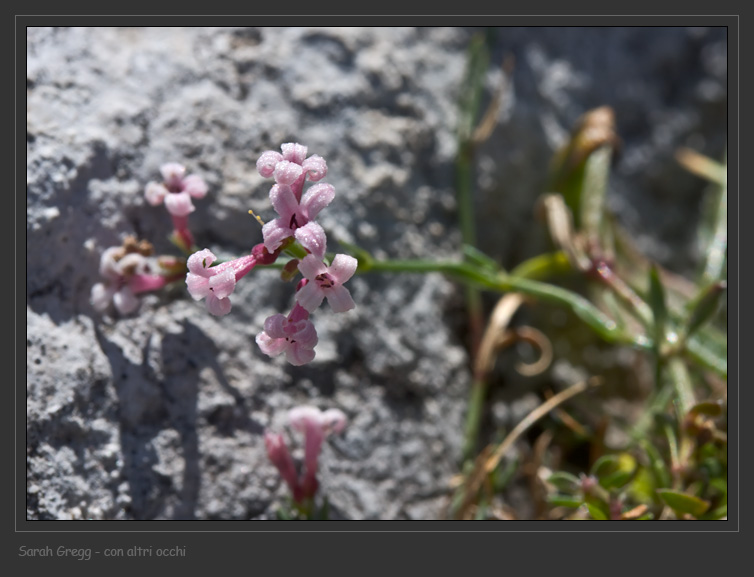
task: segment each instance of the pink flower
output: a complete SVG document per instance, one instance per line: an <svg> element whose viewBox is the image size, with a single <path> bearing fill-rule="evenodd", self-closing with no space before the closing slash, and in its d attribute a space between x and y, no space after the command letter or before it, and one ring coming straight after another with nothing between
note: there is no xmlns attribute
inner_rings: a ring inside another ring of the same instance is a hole
<svg viewBox="0 0 754 577"><path fill-rule="evenodd" d="M301 199L304 181L317 182L327 175L327 166L325 160L321 157L315 154L306 159L307 147L296 143L286 143L281 146L282 154L275 151L265 151L257 161L257 168L260 174L266 178L273 176L277 184L285 184L290 186L297 201Z"/></svg>
<svg viewBox="0 0 754 577"><path fill-rule="evenodd" d="M285 143L280 146L285 160L301 165L305 160L308 150L306 146L295 143Z"/></svg>
<svg viewBox="0 0 754 577"><path fill-rule="evenodd" d="M290 186L286 184L276 184L270 192L270 198L274 208L280 217L265 224L262 229L265 247L271 252L277 250L285 239L294 236L308 250L320 258L324 256L326 244L326 237L323 228L313 221L322 209L331 203L335 194L334 187L328 184L320 183L309 188L299 203Z"/></svg>
<svg viewBox="0 0 754 577"><path fill-rule="evenodd" d="M316 493L318 486L316 477L318 466L318 459L323 441L328 435L342 431L346 424L347 419L344 413L338 409L329 409L324 412L313 406L299 406L290 410L288 414L288 420L292 428L304 434L305 438L305 455L304 459L305 473L301 486L304 496L311 497Z"/></svg>
<svg viewBox="0 0 754 577"><path fill-rule="evenodd" d="M186 276L186 282L189 293L196 301L206 297L206 307L210 313L219 316L228 314L231 309L230 295L234 290L236 282L252 270L257 263L256 255L252 254L212 267L210 266L217 258L208 248L193 254L188 258L187 265L189 271Z"/></svg>
<svg viewBox="0 0 754 577"><path fill-rule="evenodd" d="M147 201L154 206L164 203L171 215L178 217L185 217L195 210L191 198L201 199L206 195L208 190L206 183L199 175L185 176L186 168L178 163L167 163L162 165L160 169L163 177L163 183L149 182L145 189L145 196Z"/></svg>
<svg viewBox="0 0 754 577"><path fill-rule="evenodd" d="M265 446L268 457L273 464L278 470L281 476L289 487L295 502L301 502L303 497L293 459L287 446L281 434L266 431L264 435Z"/></svg>
<svg viewBox="0 0 754 577"><path fill-rule="evenodd" d="M324 412L314 406L299 406L290 410L288 414L288 421L292 428L305 434L305 449L304 464L305 470L302 475L297 475L292 457L282 435L270 432L265 432L265 444L268 456L290 488L294 501L300 503L313 498L317 491L319 484L316 477L318 468L318 459L323 441L328 435L342 431L346 425L347 419L344 413L338 409L329 409Z"/></svg>
<svg viewBox="0 0 754 577"><path fill-rule="evenodd" d="M256 341L262 352L272 357L285 353L287 361L294 366L300 366L309 362L315 357L314 348L318 341L316 330L309 318L309 313L297 304L287 318L281 314L277 314L270 317L265 321L263 332L256 336Z"/></svg>
<svg viewBox="0 0 754 577"><path fill-rule="evenodd" d="M90 301L94 309L101 312L105 310L111 302L121 314L128 314L138 309L139 301L136 295L143 292L153 291L163 287L168 282L165 276L151 273L151 263L147 257L135 252L126 253L123 247L110 247L103 252L100 262L100 273L106 281L97 283L91 288Z"/></svg>
<svg viewBox="0 0 754 577"><path fill-rule="evenodd" d="M281 153L274 151L267 151L261 154L256 164L257 169L261 176L268 178L272 176L278 163L284 160Z"/></svg>
<svg viewBox="0 0 754 577"><path fill-rule="evenodd" d="M150 182L146 185L145 196L148 203L154 206L164 203L173 220L174 233L173 239L184 251L190 252L194 243L194 238L188 228L188 215L195 210L192 198L203 198L207 193L208 188L204 180L199 176L195 175L185 176L186 168L178 163L167 163L162 165L160 169L163 177L163 183Z"/></svg>
<svg viewBox="0 0 754 577"><path fill-rule="evenodd" d="M319 307L326 296L333 312L344 312L354 308L355 304L348 290L342 285L352 277L356 270L358 261L349 255L337 254L333 260L331 266L327 266L314 255L307 255L299 264L298 269L308 281L296 294L296 299L301 306L308 311L312 312Z"/></svg>

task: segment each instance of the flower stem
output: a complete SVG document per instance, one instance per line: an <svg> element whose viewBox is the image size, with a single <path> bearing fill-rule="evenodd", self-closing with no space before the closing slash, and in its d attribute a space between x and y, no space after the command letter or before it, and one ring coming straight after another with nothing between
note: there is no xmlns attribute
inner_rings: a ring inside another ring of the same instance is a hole
<svg viewBox="0 0 754 577"><path fill-rule="evenodd" d="M476 286L498 292L518 292L548 302L568 307L583 321L607 341L629 344L645 350L652 350L652 342L645 337L627 334L618 328L616 323L585 298L577 294L556 286L504 273L481 270L468 263L447 261L406 260L401 261L373 261L368 272L388 272L419 273L440 272Z"/></svg>

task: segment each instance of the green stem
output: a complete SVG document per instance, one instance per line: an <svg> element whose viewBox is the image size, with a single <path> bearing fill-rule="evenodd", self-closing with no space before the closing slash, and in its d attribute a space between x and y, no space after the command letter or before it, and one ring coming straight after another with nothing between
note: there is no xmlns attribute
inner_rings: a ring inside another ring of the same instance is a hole
<svg viewBox="0 0 754 577"><path fill-rule="evenodd" d="M466 461L473 459L475 449L476 441L481 424L482 409L487 388L485 379L475 379L472 384L471 393L466 421L465 436L464 434L465 441L463 451L463 460Z"/></svg>
<svg viewBox="0 0 754 577"><path fill-rule="evenodd" d="M682 359L678 357L673 357L668 360L668 368L675 392L676 406L678 411L679 423L683 420L690 410L696 403L690 376Z"/></svg>
<svg viewBox="0 0 754 577"><path fill-rule="evenodd" d="M703 345L697 337L697 335L694 335L685 341L685 346L683 352L685 356L697 364L705 368L714 372L727 380L727 358L717 355L707 347Z"/></svg>
<svg viewBox="0 0 754 577"><path fill-rule="evenodd" d="M472 140L479 110L489 56L485 40L480 34L472 40L469 51L466 89L462 97L460 112L461 121L458 132L458 150L455 161L455 179L460 231L464 247L476 247L473 189L473 168L475 145ZM464 287L468 323L468 344L471 359L476 357L481 342L485 324L483 304L478 287L468 284ZM475 414L481 412L486 386L485 382L477 382L472 389L469 410L469 420ZM476 434L471 432L473 439L469 437L469 428L473 423L467 422L467 444L475 440ZM479 414L475 421L478 427Z"/></svg>
<svg viewBox="0 0 754 577"><path fill-rule="evenodd" d="M637 441L644 439L647 435L654 422L655 415L663 413L673 396L674 390L670 382L667 382L661 379L648 400L646 409L634 427L631 432L631 437Z"/></svg>
<svg viewBox="0 0 754 577"><path fill-rule="evenodd" d="M568 307L583 321L607 341L629 344L645 350L652 350L652 342L645 337L629 335L620 330L615 322L603 313L589 301L581 296L559 287L499 272L482 271L467 263L444 261L417 261L373 261L368 272L408 272L419 273L440 272L476 286L498 292L519 292L547 302Z"/></svg>

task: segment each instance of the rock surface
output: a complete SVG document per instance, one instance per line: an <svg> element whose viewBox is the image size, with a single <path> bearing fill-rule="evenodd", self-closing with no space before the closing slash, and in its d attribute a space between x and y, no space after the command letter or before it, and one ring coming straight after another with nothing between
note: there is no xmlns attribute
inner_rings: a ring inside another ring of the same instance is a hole
<svg viewBox="0 0 754 577"><path fill-rule="evenodd" d="M294 290L271 271L255 271L238 284L229 316L213 317L181 287L145 296L136 315L97 314L88 303L91 286L98 280L99 253L131 234L152 241L160 254L174 254L167 211L144 202L143 190L165 161L181 162L208 181L210 190L189 219L198 244L226 258L240 256L261 240L260 228L247 211L272 218L268 195L273 182L258 175L254 165L261 152L295 140L326 159L337 197L319 218L335 249L336 239L359 244L380 258L454 258L460 255L453 183L457 105L471 29L453 28L28 28L27 33L27 519L269 519L286 491L264 453L263 429L283 430L287 408L304 403L341 408L351 421L345 431L324 444L320 482L337 519L432 519L441 517L450 479L457 471L470 376L464 338L457 321L463 292L441 275L362 275L349 281L357 309L335 316L325 304L314 316L320 339L314 363L300 368L264 356L253 341L268 315L290 310ZM625 150L611 182L610 205L651 256L682 272L696 263L692 222L698 219L704 184L683 172L671 158L681 144L719 158L725 143L727 60L725 29L506 28L496 31L494 60L513 53L517 63L497 129L478 155L479 246L508 266L536 253L546 238L531 217L552 150L582 112L605 103L615 109ZM489 84L501 73L492 65Z"/></svg>

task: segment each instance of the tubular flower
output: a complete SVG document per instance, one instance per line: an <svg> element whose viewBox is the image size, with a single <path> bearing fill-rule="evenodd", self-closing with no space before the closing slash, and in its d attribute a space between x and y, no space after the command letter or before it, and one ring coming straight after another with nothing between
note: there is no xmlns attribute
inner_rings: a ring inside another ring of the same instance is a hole
<svg viewBox="0 0 754 577"><path fill-rule="evenodd" d="M311 497L317 492L318 482L316 477L318 466L318 459L323 441L328 435L342 431L346 425L347 420L345 414L338 409L329 409L323 412L319 408L312 406L299 406L290 410L288 414L288 420L292 428L304 434L305 438L305 454L304 458L305 472L301 486L304 496Z"/></svg>
<svg viewBox="0 0 754 577"><path fill-rule="evenodd" d="M296 299L303 308L310 312L316 311L326 296L331 307L334 312L344 312L354 308L355 304L347 288L342 285L351 278L357 267L357 260L349 255L339 254L334 257L331 266L327 266L313 255L306 256L298 265L299 270L308 281L296 294Z"/></svg>
<svg viewBox="0 0 754 577"><path fill-rule="evenodd" d="M325 160L321 157L315 154L306 159L307 147L296 143L286 143L281 146L282 154L275 151L265 151L257 161L257 169L264 178L274 177L276 183L289 185L297 201L301 199L303 186L305 179L315 183L325 177L327 173L327 166Z"/></svg>
<svg viewBox="0 0 754 577"><path fill-rule="evenodd" d="M257 263L257 257L252 254L212 267L210 266L217 258L208 248L193 254L188 258L187 265L189 271L186 277L187 290L196 301L206 298L206 307L210 313L219 316L227 315L231 309L230 295L234 290L236 282L254 268Z"/></svg>
<svg viewBox="0 0 754 577"><path fill-rule="evenodd" d="M294 366L300 366L309 362L315 357L314 348L318 341L316 330L312 322L308 319L309 313L297 304L287 317L282 314L277 314L270 317L265 321L263 332L256 336L256 341L262 352L272 357L285 353L287 361Z"/></svg>
<svg viewBox="0 0 754 577"><path fill-rule="evenodd" d="M313 499L319 487L317 476L319 454L324 440L329 434L341 432L345 428L347 421L345 414L338 409L329 409L323 412L319 408L312 406L298 406L288 411L288 422L293 429L303 433L305 438L304 467L302 474L297 474L294 462L282 435L270 432L265 432L265 445L269 459L273 463L288 486L296 503L303 504Z"/></svg>
<svg viewBox="0 0 754 577"><path fill-rule="evenodd" d="M281 476L288 486L292 494L294 501L301 502L303 497L293 459L282 435L277 433L266 431L264 435L265 446L268 457L273 464L277 469Z"/></svg>
<svg viewBox="0 0 754 577"><path fill-rule="evenodd" d="M188 228L188 215L195 210L192 198L201 199L207 194L208 189L204 180L198 175L185 175L186 171L185 167L177 163L165 163L160 168L163 179L163 183L149 182L145 189L145 197L148 203L154 206L163 204L171 215L173 222L174 232L173 239L185 252L190 252L194 239Z"/></svg>
<svg viewBox="0 0 754 577"><path fill-rule="evenodd" d="M201 199L207 194L208 188L202 177L195 175L185 176L186 168L178 163L166 163L161 166L160 170L163 177L163 183L149 182L145 189L145 198L151 205L156 206L164 203L171 215L179 217L184 217L195 210L191 198Z"/></svg>
<svg viewBox="0 0 754 577"><path fill-rule="evenodd" d="M273 207L280 216L276 219L265 224L262 229L265 247L271 252L277 250L286 238L295 236L304 247L321 259L324 255L326 244L326 238L323 228L313 221L322 209L331 203L336 192L331 184L320 183L309 188L299 203L291 187L287 184L276 184L270 192L270 197Z"/></svg>
<svg viewBox="0 0 754 577"><path fill-rule="evenodd" d="M105 310L111 302L121 314L128 314L138 309L139 301L136 295L140 293L157 290L166 285L169 279L162 275L152 273L153 263L148 257L152 251L152 246L145 242L137 243L135 237L128 237L120 247L112 247L105 250L101 256L99 271L105 282L96 283L91 290L90 301L94 309L101 312Z"/></svg>

